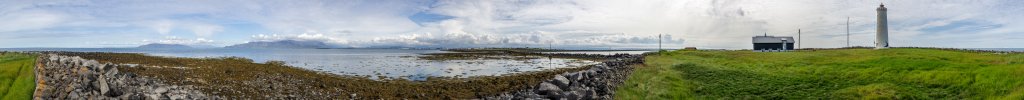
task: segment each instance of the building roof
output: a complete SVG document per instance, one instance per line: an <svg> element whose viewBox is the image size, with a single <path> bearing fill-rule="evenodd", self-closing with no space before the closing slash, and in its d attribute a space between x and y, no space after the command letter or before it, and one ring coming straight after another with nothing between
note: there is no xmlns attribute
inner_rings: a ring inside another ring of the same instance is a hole
<svg viewBox="0 0 1024 100"><path fill-rule="evenodd" d="M793 37L789 36L754 36L752 42L755 43L782 43L782 40L786 40L787 43L794 43L796 42Z"/></svg>

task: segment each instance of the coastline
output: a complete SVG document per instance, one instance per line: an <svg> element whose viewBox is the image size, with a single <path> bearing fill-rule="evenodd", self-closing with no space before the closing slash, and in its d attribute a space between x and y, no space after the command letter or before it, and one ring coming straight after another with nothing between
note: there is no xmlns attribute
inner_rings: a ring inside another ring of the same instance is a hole
<svg viewBox="0 0 1024 100"><path fill-rule="evenodd" d="M608 65L622 66L631 64L623 64L623 55L605 57L605 59L616 59L620 62L607 63L614 60L607 60L598 65L511 74L498 76L479 76L464 78L431 77L424 81L412 81L399 79L391 80L373 80L366 77L348 76L331 74L293 67L277 63L256 63L243 58L181 58L148 56L140 54L120 53L47 52L42 52L48 55L52 54L70 57L79 57L86 61L91 60L104 64L115 65L111 67L123 74L129 73L140 76L173 86L185 86L192 87L181 91L198 90L203 95L145 95L139 96L109 95L102 91L93 94L124 98L131 97L167 98L174 99L173 97L182 98L288 98L383 99L417 98L434 99L461 99L503 97L514 96L515 91L535 91L538 86L542 87L544 83L551 84L551 77L564 77L570 73L580 73L595 72L595 69L609 69ZM577 57L593 59L600 58L596 55L562 55L531 53L521 53L529 55L545 55L555 57ZM600 93L605 96L592 96L596 97L609 98L611 93L603 91L614 89L607 87L612 85L600 85L605 89ZM68 95L52 92L43 92L43 96L58 97ZM602 78L601 82L613 78ZM623 79L617 77L619 85ZM78 66L65 63L64 66ZM643 62L629 62L634 64L638 64ZM545 97L556 97L549 94ZM535 95L529 98L540 98ZM634 56L630 59L643 57ZM50 66L62 66L60 65L46 65ZM562 97L568 95L556 95ZM133 87L119 88L128 89Z"/></svg>

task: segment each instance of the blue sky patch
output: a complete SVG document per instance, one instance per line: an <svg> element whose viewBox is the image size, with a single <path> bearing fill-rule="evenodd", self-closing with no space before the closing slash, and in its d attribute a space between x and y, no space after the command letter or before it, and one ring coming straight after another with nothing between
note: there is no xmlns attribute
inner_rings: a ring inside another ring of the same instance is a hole
<svg viewBox="0 0 1024 100"><path fill-rule="evenodd" d="M425 24L426 23L436 23L445 20L454 18L455 17L445 15L435 14L427 12L420 12L408 17L411 20L421 26Z"/></svg>

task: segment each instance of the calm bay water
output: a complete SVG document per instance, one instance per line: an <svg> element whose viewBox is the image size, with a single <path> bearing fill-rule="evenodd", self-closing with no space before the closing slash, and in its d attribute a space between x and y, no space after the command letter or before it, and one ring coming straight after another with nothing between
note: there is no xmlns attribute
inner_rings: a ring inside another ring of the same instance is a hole
<svg viewBox="0 0 1024 100"><path fill-rule="evenodd" d="M1024 48L965 48L968 49L981 50L998 51L1003 51L1020 52L1024 52Z"/></svg>
<svg viewBox="0 0 1024 100"><path fill-rule="evenodd" d="M233 56L249 58L259 63L271 60L284 61L289 65L312 70L332 73L342 75L354 75L375 77L380 76L418 80L431 76L458 77L499 75L532 71L536 71L559 68L576 67L599 63L592 61L569 59L538 57L533 57L529 59L484 59L462 60L422 60L417 58L427 53L443 53L447 51L433 50L374 49L229 49L225 48L207 49L147 49L125 48L1 48L5 51L61 51L94 52L141 53L157 56L202 58L203 57L222 57Z"/></svg>

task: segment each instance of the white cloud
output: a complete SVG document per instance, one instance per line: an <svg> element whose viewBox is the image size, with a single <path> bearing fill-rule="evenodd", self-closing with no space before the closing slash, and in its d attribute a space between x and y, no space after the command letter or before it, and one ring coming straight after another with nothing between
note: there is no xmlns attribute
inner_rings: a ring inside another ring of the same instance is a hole
<svg viewBox="0 0 1024 100"><path fill-rule="evenodd" d="M145 23L148 25L158 33L162 35L167 35L171 31L174 26L174 22L167 20L160 20L150 23Z"/></svg>
<svg viewBox="0 0 1024 100"><path fill-rule="evenodd" d="M58 13L40 10L24 10L22 11L16 11L12 12L0 13L0 20L5 20L2 22L0 22L0 32L7 32L27 30L33 30L47 28L52 27L56 25L64 20L64 16Z"/></svg>
<svg viewBox="0 0 1024 100"><path fill-rule="evenodd" d="M199 23L192 23L194 24L190 24L187 28L193 32L197 37L208 37L217 32L223 31L223 27L222 27L218 25L209 24Z"/></svg>
<svg viewBox="0 0 1024 100"><path fill-rule="evenodd" d="M261 42L269 42L274 41L289 40L310 41L318 41L327 43L338 44L343 44L347 43L347 41L340 39L335 38L322 34L302 33L304 34L292 35L286 35L272 34L268 35L264 34L260 34L251 36L251 40Z"/></svg>
<svg viewBox="0 0 1024 100"><path fill-rule="evenodd" d="M224 26L212 23L196 21L184 20L177 20L161 19L159 20L151 21L139 22L135 24L140 26L147 27L153 30L157 33L164 36L169 36L171 31L177 29L188 30L197 37L209 37L216 33L224 31Z"/></svg>
<svg viewBox="0 0 1024 100"><path fill-rule="evenodd" d="M350 47L440 47L449 48L472 47L521 47L525 46L532 47L546 47L550 44L562 47L569 46L575 47L598 46L610 46L636 48L649 48L656 47L658 42L657 35L651 36L637 36L621 34L585 33L559 33L539 31L534 32L514 34L485 34L451 33L436 34L428 33L401 35L393 37L381 37L365 40L346 41L321 34L310 34L306 33L298 35L280 35L276 34L268 35L261 34L252 36L252 40L257 41L272 41L289 40L312 41L319 41L335 45ZM668 46L677 46L684 42L682 39L674 38L670 35L665 35L663 41Z"/></svg>
<svg viewBox="0 0 1024 100"><path fill-rule="evenodd" d="M422 6L426 6L419 2L397 1L353 0L355 1L285 1L255 2L252 6L257 13L249 14L242 14L239 16L232 16L241 19L245 19L259 23L264 27L277 33L319 33L334 34L346 32L359 33L362 35L385 34L393 34L413 30L420 27L406 17L418 12Z"/></svg>
<svg viewBox="0 0 1024 100"><path fill-rule="evenodd" d="M735 49L750 48L750 36L763 34L796 36L797 28L803 31L803 47L838 47L845 46L845 18L852 17L853 45L870 45L874 34L875 9L880 2L876 1L805 0L787 1L738 0L656 0L634 1L606 0L576 0L554 1L534 0L520 1L473 1L443 0L427 11L434 13L456 17L434 26L427 25L426 28L439 28L442 32L455 33L485 34L496 33L513 34L537 30L550 31L581 30L608 33L624 33L628 36L652 35L661 33L672 34L687 40L686 46L694 46L708 48L724 48ZM968 44L1006 47L1013 42L1008 42L1003 45L993 45L987 42L971 42L983 40L995 40L1002 37L986 35L989 29L1013 29L1009 22L1020 22L1021 14L1009 13L1023 11L1024 8L1011 5L1020 1L995 0L977 1L942 1L920 0L902 0L898 1L885 1L889 10L890 31L892 39L908 43L892 43L898 46L932 46L975 47ZM955 21L967 21L977 23L992 23L980 25L959 27L969 29L957 29L948 31L926 32L921 29L946 26ZM954 38L934 36L968 36L977 38L954 45L946 45L937 42L950 40Z"/></svg>
<svg viewBox="0 0 1024 100"><path fill-rule="evenodd" d="M803 31L802 47L836 47L845 46L845 23L847 17L851 18L852 45L868 46L873 42L875 9L880 2L873 0L798 0L776 1L754 0L516 0L489 0L392 1L369 0L321 1L257 1L235 0L211 1L131 1L81 0L77 1L11 1L0 4L0 21L0 34L73 32L80 31L89 31L97 34L79 34L84 35L127 35L103 33L137 33L151 35L135 37L155 37L180 35L172 32L190 32L199 38L226 40L231 43L244 41L245 36L252 36L253 41L289 39L299 39L323 41L339 44L366 46L376 46L472 45L477 46L532 45L548 43L595 45L645 46L654 44L650 37L659 34L669 34L677 47L692 46L703 48L720 48L737 49L750 48L750 36L763 34L795 36L797 28ZM1014 0L952 1L919 0L886 1L889 12L891 38L896 46L985 47L1024 47L1023 41L994 41L1023 37L1024 25L1017 23L1022 21L1024 7L1018 7L1024 1ZM408 17L418 13L428 13L452 17L434 22L417 24ZM279 33L257 37L261 33ZM944 30L928 30L937 28L952 27Z"/></svg>
<svg viewBox="0 0 1024 100"><path fill-rule="evenodd" d="M210 45L215 42L214 40L210 40L205 38L198 38L192 39L176 37L172 36L164 37L164 38L160 40L144 40L141 42L148 43L152 43L169 44L173 44L192 45Z"/></svg>

